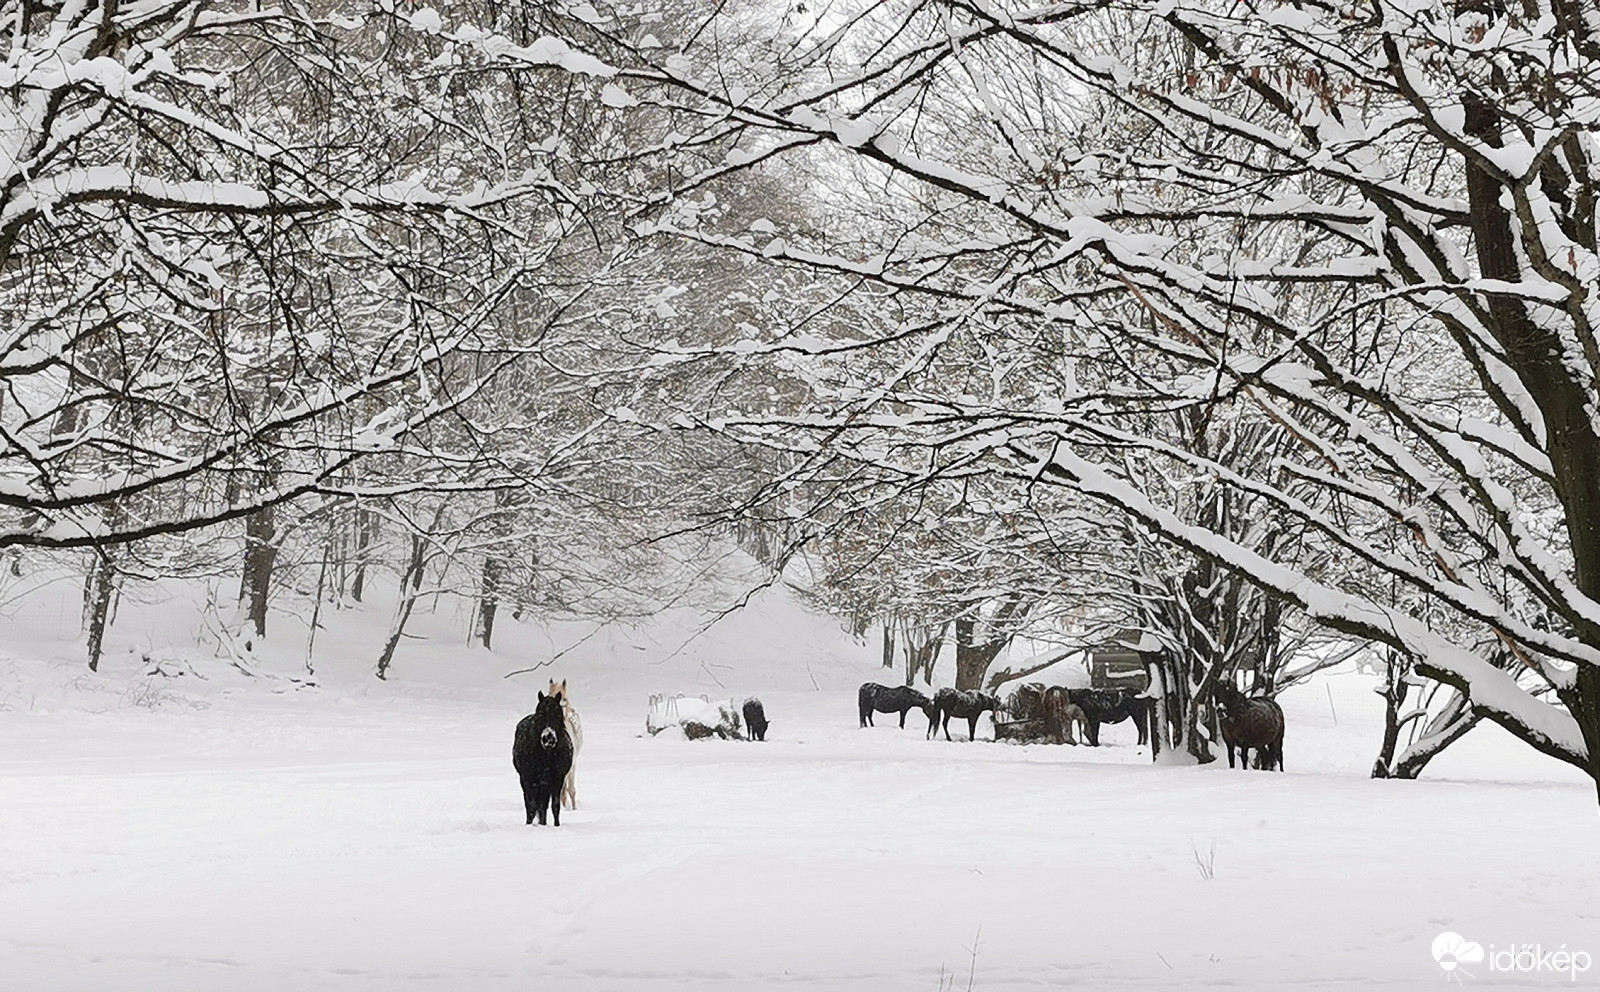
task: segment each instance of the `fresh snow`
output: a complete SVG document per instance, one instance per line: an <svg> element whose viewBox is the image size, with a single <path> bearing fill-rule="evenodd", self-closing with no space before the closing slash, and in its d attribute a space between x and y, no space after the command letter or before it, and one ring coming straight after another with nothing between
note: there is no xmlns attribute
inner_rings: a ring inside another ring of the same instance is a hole
<svg viewBox="0 0 1600 992"><path fill-rule="evenodd" d="M196 590L129 589L100 675L84 670L74 586L66 582L0 600L0 987L28 992L229 990L793 989L894 990L1147 989L1428 988L1446 980L1429 949L1445 931L1497 948L1521 942L1600 953L1595 791L1579 774L1484 726L1443 755L1420 782L1367 779L1382 727L1374 675L1343 671L1289 692L1285 774L1152 764L1127 725L1106 728L1103 748L995 745L987 718L974 742L925 741L920 714L858 730L854 691L861 681L898 682L876 662L877 640L859 644L773 589L701 634L701 617L680 609L638 629L500 622L496 651L466 647L467 608L449 599L422 605L386 682L369 675L392 603L333 611L315 640L318 686L302 687L305 623L275 612L272 639L252 652L253 679L215 655ZM567 679L586 734L578 765L579 806L557 827L527 827L509 756L512 729L550 677ZM649 694L682 692L715 700L759 695L772 722L766 744L644 734ZM1567 977L1497 974L1477 964L1469 986L1556 989ZM569 652L547 668L503 679L564 649ZM184 676L143 676L152 662Z"/></svg>

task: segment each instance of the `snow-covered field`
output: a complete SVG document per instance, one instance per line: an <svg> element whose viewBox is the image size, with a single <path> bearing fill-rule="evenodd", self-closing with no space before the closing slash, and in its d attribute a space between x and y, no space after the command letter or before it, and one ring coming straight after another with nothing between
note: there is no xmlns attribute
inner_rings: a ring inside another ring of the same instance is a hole
<svg viewBox="0 0 1600 992"><path fill-rule="evenodd" d="M1126 725L1106 729L1107 748L994 745L986 718L976 743L924 741L920 718L858 730L854 693L862 680L897 681L860 645L774 591L694 640L695 619L675 613L644 630L602 630L545 670L503 679L592 632L503 623L495 653L465 647L466 618L449 604L418 618L387 683L370 677L387 609L340 611L317 639L318 687L238 673L196 642L199 617L185 596L124 603L101 675L85 672L71 587L14 602L0 622L0 988L25 992L174 990L837 989L841 990L1435 987L1451 978L1482 987L1556 988L1600 984L1600 968L1581 975L1494 970L1494 955L1447 976L1429 952L1436 935L1452 930L1492 952L1523 943L1600 954L1600 828L1593 788L1573 771L1525 750L1493 727L1475 732L1414 783L1367 779L1382 714L1369 676L1340 673L1288 694L1287 774L1152 765ZM549 676L568 679L585 727L577 808L556 828L527 827L509 756L512 728ZM643 736L647 695L675 691L763 699L772 725L766 744ZM287 676L304 664L304 624L281 614L262 667ZM190 676L142 677L143 653L193 663Z"/></svg>

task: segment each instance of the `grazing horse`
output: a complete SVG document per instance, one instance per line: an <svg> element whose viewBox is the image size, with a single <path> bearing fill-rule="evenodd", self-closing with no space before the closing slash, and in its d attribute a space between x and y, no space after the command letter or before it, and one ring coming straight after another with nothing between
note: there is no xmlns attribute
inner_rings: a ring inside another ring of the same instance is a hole
<svg viewBox="0 0 1600 992"><path fill-rule="evenodd" d="M742 705L742 713L748 733L749 739L753 741L764 741L767 728L770 724L765 715L762 702L757 697L748 697Z"/></svg>
<svg viewBox="0 0 1600 992"><path fill-rule="evenodd" d="M1139 744L1147 744L1150 715L1153 711L1152 700L1135 695L1123 689L1068 689L1069 700L1081 708L1086 719L1085 738L1090 745L1099 746L1099 732L1102 724L1115 724L1131 718L1136 724Z"/></svg>
<svg viewBox="0 0 1600 992"><path fill-rule="evenodd" d="M1075 724L1087 742L1089 724L1083 709L1072 702L1068 690L1059 686L1053 686L1043 692L1042 707L1047 734L1055 744L1065 743L1075 745L1079 742L1073 736L1073 728Z"/></svg>
<svg viewBox="0 0 1600 992"><path fill-rule="evenodd" d="M555 827L560 825L560 790L572 763L572 742L567 730L560 698L540 692L535 712L523 718L516 727L512 758L521 783L528 824L532 824L536 816L540 825L546 825L547 811L553 815Z"/></svg>
<svg viewBox="0 0 1600 992"><path fill-rule="evenodd" d="M1282 709L1274 700L1262 697L1246 697L1231 683L1224 682L1216 685L1213 691L1213 698L1222 710L1219 722L1222 739L1227 750L1230 769L1234 767L1234 749L1239 749L1240 767L1249 768L1249 749L1257 749L1258 766L1268 770L1283 770L1283 744L1285 721Z"/></svg>
<svg viewBox="0 0 1600 992"><path fill-rule="evenodd" d="M942 726L946 739L950 740L948 724L951 717L966 718L969 723L969 741L974 739L978 718L985 711L996 712L1000 707L999 699L994 695L970 690L944 688L935 693L927 738L933 737L937 727Z"/></svg>
<svg viewBox="0 0 1600 992"><path fill-rule="evenodd" d="M874 726L873 712L883 713L898 712L900 729L904 729L908 711L913 708L921 710L930 720L934 719L933 702L924 694L908 686L890 687L868 682L862 685L858 691L858 704L861 727Z"/></svg>
<svg viewBox="0 0 1600 992"><path fill-rule="evenodd" d="M576 807L575 758L582 748L583 740L582 727L577 712L572 706L566 680L564 678L560 683L550 680L548 694L559 698L562 707L566 728L572 744L573 763L562 784L561 798L563 805L570 809Z"/></svg>

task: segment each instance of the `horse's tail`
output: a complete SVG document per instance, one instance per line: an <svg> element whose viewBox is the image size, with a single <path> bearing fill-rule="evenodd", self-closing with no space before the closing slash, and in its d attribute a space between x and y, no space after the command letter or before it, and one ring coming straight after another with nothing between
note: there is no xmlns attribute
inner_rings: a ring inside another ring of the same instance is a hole
<svg viewBox="0 0 1600 992"><path fill-rule="evenodd" d="M1274 700L1268 700L1276 714L1278 723L1277 731L1273 747L1273 753L1276 759L1277 767L1280 772L1284 771L1283 752L1283 747L1286 728L1286 718L1280 705Z"/></svg>

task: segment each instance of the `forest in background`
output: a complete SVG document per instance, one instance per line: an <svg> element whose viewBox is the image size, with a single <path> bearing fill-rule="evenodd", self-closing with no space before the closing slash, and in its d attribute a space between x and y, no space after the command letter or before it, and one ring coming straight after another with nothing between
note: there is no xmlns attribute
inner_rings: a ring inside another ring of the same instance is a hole
<svg viewBox="0 0 1600 992"><path fill-rule="evenodd" d="M737 544L863 636L882 636L886 660L910 682L949 638L960 685L988 685L998 648L1020 633L1077 647L1131 627L1157 638L1170 743L1211 758L1208 693L1222 679L1276 692L1349 647L1373 650L1385 666L1389 729L1374 774L1407 776L1483 718L1600 782L1600 364L1596 198L1600 15L1576 0L1333 3L961 2L647 4L226 4L154 1L3 4L6 148L0 175L0 542L14 575L67 565L82 574L87 663L96 666L120 583L132 578L224 576L229 625L268 638L269 603L291 588L317 603L359 600L374 568L394 574L404 592L373 671L383 677L419 595L445 586L474 598L474 637L489 646L501 611L633 620L697 595L697 575Z"/></svg>

